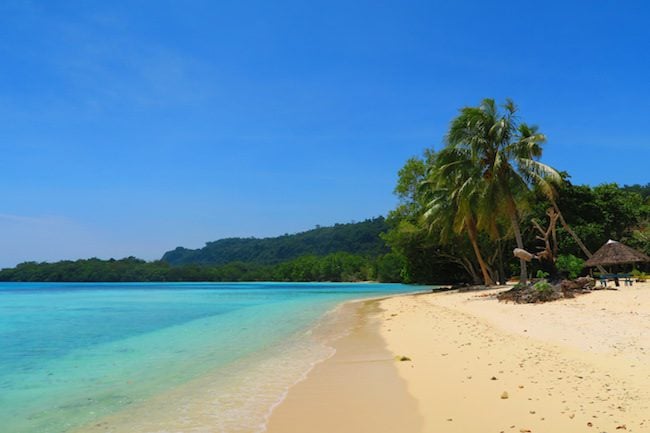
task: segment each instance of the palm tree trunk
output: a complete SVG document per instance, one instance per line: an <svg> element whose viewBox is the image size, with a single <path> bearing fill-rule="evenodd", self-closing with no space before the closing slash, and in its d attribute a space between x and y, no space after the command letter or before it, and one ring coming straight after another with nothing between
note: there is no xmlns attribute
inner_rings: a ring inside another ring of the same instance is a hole
<svg viewBox="0 0 650 433"><path fill-rule="evenodd" d="M558 213L560 221L563 227L570 235L578 245L583 252L587 257L588 259L592 257L592 254L588 248L584 244L575 232L571 228L565 220L555 200L551 198L551 203L555 211ZM606 273L606 271L603 267L599 265L598 268L601 273Z"/></svg>
<svg viewBox="0 0 650 433"><path fill-rule="evenodd" d="M497 262L499 278L499 284L503 285L507 284L508 276L505 271L503 260L503 244L500 238L497 242L497 247L498 251Z"/></svg>
<svg viewBox="0 0 650 433"><path fill-rule="evenodd" d="M472 281L474 285L478 285L482 282L480 277L476 272L472 263L468 258L464 257L462 260L464 269L466 270L472 279Z"/></svg>
<svg viewBox="0 0 650 433"><path fill-rule="evenodd" d="M459 257L447 254L440 254L440 257L443 257L456 264L462 267L467 273L471 278L474 285L477 285L481 283L481 279L477 272L475 271L474 266L471 260L464 256Z"/></svg>
<svg viewBox="0 0 650 433"><path fill-rule="evenodd" d="M477 236L477 230L476 223L472 217L468 217L467 222L467 230L469 238L473 248L482 273L485 286L490 286L494 285L494 282L490 275L488 271L487 266L483 258L478 245Z"/></svg>
<svg viewBox="0 0 650 433"><path fill-rule="evenodd" d="M518 248L524 249L523 240L519 224L517 211L515 203L513 197L509 194L506 199L507 201L508 214L509 214L515 237L516 243ZM520 258L520 284L527 284L527 263L524 259Z"/></svg>

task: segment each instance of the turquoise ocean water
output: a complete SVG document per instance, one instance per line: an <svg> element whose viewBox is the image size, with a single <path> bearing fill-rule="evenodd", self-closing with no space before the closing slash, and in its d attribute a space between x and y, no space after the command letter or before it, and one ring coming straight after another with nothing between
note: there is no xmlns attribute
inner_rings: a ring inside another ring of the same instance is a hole
<svg viewBox="0 0 650 433"><path fill-rule="evenodd" d="M0 431L14 433L55 433L72 431L187 432L263 432L265 419L290 386L303 377L313 364L331 355L332 349L321 339L313 338L312 331L335 306L347 300L413 291L419 288L394 284L292 283L184 283L112 284L0 283Z"/></svg>

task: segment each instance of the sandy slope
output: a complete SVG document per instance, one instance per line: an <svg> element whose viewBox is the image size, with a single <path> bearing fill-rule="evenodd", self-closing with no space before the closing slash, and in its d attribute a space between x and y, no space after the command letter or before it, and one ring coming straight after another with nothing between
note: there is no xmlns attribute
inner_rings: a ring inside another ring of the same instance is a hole
<svg viewBox="0 0 650 433"><path fill-rule="evenodd" d="M515 305L498 303L493 297L494 292L432 294L391 298L379 302L380 311L365 312L366 319L346 340L335 357L318 366L306 380L291 390L287 399L271 417L270 432L439 432L614 432L623 431L650 432L650 285L637 285L617 291L600 291L569 300L541 305ZM369 359L382 360L383 370L368 377ZM412 361L396 362L395 355L408 356Z"/></svg>
<svg viewBox="0 0 650 433"><path fill-rule="evenodd" d="M336 343L336 354L313 369L306 380L291 388L286 400L273 412L267 431L271 433L309 433L316 432L349 433L371 432L376 433L417 432L421 430L421 418L418 413L416 402L407 390L406 384L397 373L396 364L378 332L381 315L378 302L370 301L347 306L347 314L354 315L351 333Z"/></svg>

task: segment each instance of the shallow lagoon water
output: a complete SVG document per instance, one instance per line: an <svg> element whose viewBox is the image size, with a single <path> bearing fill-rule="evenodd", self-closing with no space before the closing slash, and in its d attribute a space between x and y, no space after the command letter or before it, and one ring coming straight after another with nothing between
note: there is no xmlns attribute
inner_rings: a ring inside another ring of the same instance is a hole
<svg viewBox="0 0 650 433"><path fill-rule="evenodd" d="M290 385L294 383L315 363L332 354L323 342L309 338L309 332L326 312L346 300L412 291L419 288L394 284L297 283L118 283L114 284L0 283L0 418L3 422L3 430L15 433L87 431L92 427L102 431L120 431L127 422L130 431L161 431L162 425L173 425L176 431L262 431L266 414Z"/></svg>

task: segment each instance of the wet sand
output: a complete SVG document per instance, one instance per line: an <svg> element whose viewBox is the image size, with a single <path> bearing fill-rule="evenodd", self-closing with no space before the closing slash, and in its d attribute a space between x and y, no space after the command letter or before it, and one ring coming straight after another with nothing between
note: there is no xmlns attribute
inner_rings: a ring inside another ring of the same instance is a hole
<svg viewBox="0 0 650 433"><path fill-rule="evenodd" d="M313 369L305 380L291 388L284 402L274 410L267 428L267 433L301 433L318 432L357 433L362 432L385 433L420 431L422 424L415 399L408 392L406 383L397 372L396 363L391 352L387 350L379 331L383 315L378 300L347 304L345 314L351 315L352 320L350 333L335 343L336 354Z"/></svg>
<svg viewBox="0 0 650 433"><path fill-rule="evenodd" d="M357 310L358 323L349 335L336 343L337 354L315 367L306 380L291 388L286 399L271 415L269 433L372 432L536 432L650 432L650 283L633 285L616 291L598 291L571 299L540 305L519 305L499 303L494 297L495 291L464 293L453 292L399 297L366 303L364 308ZM407 356L411 361L396 361L398 356Z"/></svg>

